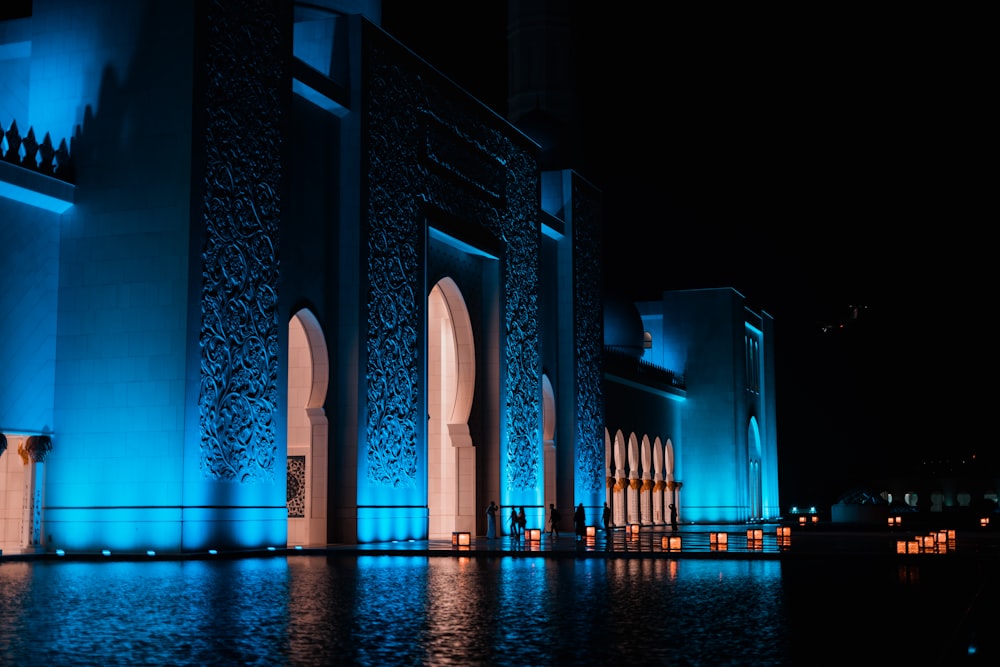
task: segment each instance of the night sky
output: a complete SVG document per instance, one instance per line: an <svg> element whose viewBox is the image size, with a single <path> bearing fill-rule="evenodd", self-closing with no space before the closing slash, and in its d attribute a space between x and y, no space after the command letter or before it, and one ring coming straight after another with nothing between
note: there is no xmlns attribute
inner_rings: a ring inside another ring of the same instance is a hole
<svg viewBox="0 0 1000 667"><path fill-rule="evenodd" d="M662 290L729 286L745 295L751 307L769 312L776 321L778 421L782 504L830 503L851 487L877 485L877 479L957 466L973 458L995 468L997 447L984 432L993 353L984 345L992 303L992 243L986 234L997 208L986 200L987 167L995 163L994 103L990 99L985 37L975 17L865 10L864 14L783 8L772 13L682 12L660 7L656 17L629 17L588 2L577 11L576 78L581 93L586 161L576 169L605 193L605 233L606 290L632 300L656 298ZM383 28L500 114L506 115L505 2L474 3L383 1Z"/></svg>

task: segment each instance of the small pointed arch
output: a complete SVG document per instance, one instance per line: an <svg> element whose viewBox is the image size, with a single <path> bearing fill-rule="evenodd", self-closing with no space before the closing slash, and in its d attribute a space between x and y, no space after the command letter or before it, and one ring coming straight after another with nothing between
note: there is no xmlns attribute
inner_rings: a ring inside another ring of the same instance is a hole
<svg viewBox="0 0 1000 667"><path fill-rule="evenodd" d="M546 442L555 440L555 427L556 421L554 392L551 383L547 374L543 373L542 378L542 397L543 419L543 438Z"/></svg>
<svg viewBox="0 0 1000 667"><path fill-rule="evenodd" d="M470 316L461 290L452 278L444 277L435 284L431 291L431 305L440 305L443 309L442 315L450 321L454 348L454 376L455 380L453 400L450 406L445 406L445 420L450 423L461 423L467 421L471 412L474 394L476 368L475 363L475 346Z"/></svg>
<svg viewBox="0 0 1000 667"><path fill-rule="evenodd" d="M651 477L652 467L652 450L650 441L648 435L644 434L640 442L640 457L641 471L644 479Z"/></svg>
<svg viewBox="0 0 1000 667"><path fill-rule="evenodd" d="M309 356L309 364L308 371L310 378L308 384L308 391L303 408L321 408L325 402L328 389L329 377L329 356L321 325L311 310L304 308L297 311L293 316L290 327L299 326L304 337L306 350Z"/></svg>
<svg viewBox="0 0 1000 667"><path fill-rule="evenodd" d="M614 468L617 477L618 470L624 472L626 461L626 441L622 430L616 431L612 449L612 453Z"/></svg>
<svg viewBox="0 0 1000 667"><path fill-rule="evenodd" d="M633 432L629 435L627 447L627 459L630 476L637 476L639 469L639 442L635 433Z"/></svg>
<svg viewBox="0 0 1000 667"><path fill-rule="evenodd" d="M671 438L667 438L664 444L664 457L665 479L671 481L676 479L676 462L674 445Z"/></svg>
<svg viewBox="0 0 1000 667"><path fill-rule="evenodd" d="M652 446L652 464L654 473L661 476L664 472L664 450L663 443L658 435L654 440Z"/></svg>

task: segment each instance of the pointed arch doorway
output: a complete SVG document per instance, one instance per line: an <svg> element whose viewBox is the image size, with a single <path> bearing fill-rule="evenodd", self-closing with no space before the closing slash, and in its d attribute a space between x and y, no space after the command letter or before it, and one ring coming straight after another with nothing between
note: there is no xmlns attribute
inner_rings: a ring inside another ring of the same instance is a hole
<svg viewBox="0 0 1000 667"><path fill-rule="evenodd" d="M327 545L328 449L328 421L324 407L329 383L329 357L321 327L315 315L307 309L301 309L290 319L288 336L287 471L288 545Z"/></svg>
<svg viewBox="0 0 1000 667"><path fill-rule="evenodd" d="M471 322L465 301L457 284L447 276L434 285L428 297L428 374L428 532L431 539L447 538L454 531L476 532L476 449L473 445L468 422L472 408L476 374L476 353Z"/></svg>

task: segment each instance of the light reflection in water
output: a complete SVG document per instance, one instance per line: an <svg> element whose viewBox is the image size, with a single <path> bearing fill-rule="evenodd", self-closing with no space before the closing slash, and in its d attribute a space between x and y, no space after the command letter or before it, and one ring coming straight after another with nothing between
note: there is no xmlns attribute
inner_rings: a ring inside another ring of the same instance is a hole
<svg viewBox="0 0 1000 667"><path fill-rule="evenodd" d="M139 664L376 665L587 664L801 664L818 658L848 657L851 643L815 646L816 638L851 632L860 640L867 635L839 611L848 600L863 609L876 604L885 619L904 618L912 627L914 646L919 646L925 627L906 618L935 618L922 604L964 609L969 596L950 583L930 588L936 576L900 576L898 569L856 569L839 562L835 570L818 563L794 567L773 560L629 559L546 559L527 557L294 556L257 559L133 562L10 562L0 566L0 664L134 665ZM889 629L904 645L893 647L893 655L905 658L905 625L881 624L866 637L877 640Z"/></svg>

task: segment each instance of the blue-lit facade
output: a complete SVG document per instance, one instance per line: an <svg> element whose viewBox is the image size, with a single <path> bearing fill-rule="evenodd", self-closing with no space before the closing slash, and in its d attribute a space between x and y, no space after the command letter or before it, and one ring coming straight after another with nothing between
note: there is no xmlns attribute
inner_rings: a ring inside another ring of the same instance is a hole
<svg viewBox="0 0 1000 667"><path fill-rule="evenodd" d="M155 2L35 0L31 17L0 23L0 118L5 141L0 162L0 243L11 259L0 283L0 313L8 324L0 341L0 548L101 552L180 552L448 537L456 530L484 534L487 503L526 508L530 526L541 527L550 502L568 511L581 501L596 524L605 501L615 508L615 522L669 523L671 502L685 521L749 520L778 514L770 327L766 317L715 307L715 299L672 312L665 294L661 319L721 317L732 346L710 372L693 365L694 324L640 325L655 341L688 346L686 353L648 347L657 378L624 364L608 367L600 259L602 220L600 190L573 170L542 170L536 142L457 87L378 27L378 3L292 3L262 0ZM740 408L714 399L746 390L745 374L758 374L758 395L739 393ZM758 342L753 371L739 351L749 337Z"/></svg>

